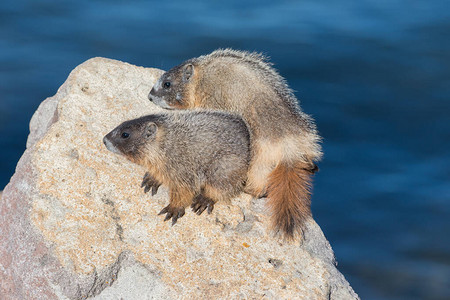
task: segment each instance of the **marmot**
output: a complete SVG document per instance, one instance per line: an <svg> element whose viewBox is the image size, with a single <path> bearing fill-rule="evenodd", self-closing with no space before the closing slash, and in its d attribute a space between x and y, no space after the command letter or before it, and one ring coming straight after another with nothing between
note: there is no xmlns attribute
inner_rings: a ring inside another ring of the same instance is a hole
<svg viewBox="0 0 450 300"><path fill-rule="evenodd" d="M149 98L152 102L166 109L182 109L203 108L225 111L240 114L249 126L252 139L252 155L245 192L257 197L268 196L268 205L271 210L274 230L283 232L288 239L303 231L305 219L311 217L310 202L311 175L317 170L315 162L321 159L320 137L317 132L313 119L302 111L295 96L283 77L279 75L267 58L260 54L226 49L220 49L209 54L188 60L164 73L151 90Z"/></svg>
<svg viewBox="0 0 450 300"><path fill-rule="evenodd" d="M142 184L146 189L146 193L151 187L153 195L161 184L169 187L170 203L159 214L167 213L165 220L172 218L172 224L176 223L178 218L184 215L186 207L190 205L196 213L201 214L206 208L210 214L215 202L230 199L240 194L245 186L250 158L250 135L246 124L239 116L223 112L201 111L187 111L155 114L124 122L105 136L103 142L110 151L123 155L131 161L147 168Z"/></svg>

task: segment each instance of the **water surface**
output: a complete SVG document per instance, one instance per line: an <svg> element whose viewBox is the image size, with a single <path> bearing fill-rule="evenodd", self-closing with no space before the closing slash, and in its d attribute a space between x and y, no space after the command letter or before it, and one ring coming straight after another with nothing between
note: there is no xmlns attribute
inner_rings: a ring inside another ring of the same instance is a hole
<svg viewBox="0 0 450 300"><path fill-rule="evenodd" d="M363 299L450 299L450 189L450 12L447 1L368 0L331 2L318 0L282 1L176 1L21 1L2 0L0 4L0 159L0 190L7 184L25 147L29 120L41 101L54 94L73 68L91 57L100 56L112 58L143 66L167 69L190 57L202 55L222 46L267 53L295 91L304 110L315 117L322 137L325 156L315 180L313 200L313 214L334 248L339 264L339 268Z"/></svg>

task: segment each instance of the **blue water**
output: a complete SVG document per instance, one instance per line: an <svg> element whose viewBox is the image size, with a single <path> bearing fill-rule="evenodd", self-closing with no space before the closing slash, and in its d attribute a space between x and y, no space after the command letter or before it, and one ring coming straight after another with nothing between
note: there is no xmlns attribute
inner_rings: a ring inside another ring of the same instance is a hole
<svg viewBox="0 0 450 300"><path fill-rule="evenodd" d="M29 120L41 101L54 94L74 67L91 57L100 56L118 59L138 65L168 69L186 59L223 47L262 51L268 55L296 92L304 110L314 116L322 136L325 155L315 180L313 200L313 213L336 252L339 268L363 299L450 299L450 11L448 1L383 0L335 1L310 0L296 1L167 1L35 1L1 0L0 8L0 190L7 184L25 147Z"/></svg>

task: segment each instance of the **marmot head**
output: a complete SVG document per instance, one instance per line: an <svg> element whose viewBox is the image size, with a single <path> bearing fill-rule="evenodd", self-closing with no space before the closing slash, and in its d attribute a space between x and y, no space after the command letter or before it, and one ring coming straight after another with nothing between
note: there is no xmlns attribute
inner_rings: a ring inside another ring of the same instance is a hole
<svg viewBox="0 0 450 300"><path fill-rule="evenodd" d="M194 74L194 65L188 62L175 67L163 74L155 84L149 94L148 97L150 101L159 106L166 109L182 109L189 108L189 101L187 85L193 80Z"/></svg>
<svg viewBox="0 0 450 300"><path fill-rule="evenodd" d="M155 118L154 114L125 122L118 126L104 137L103 141L107 149L115 153L123 155L132 161L138 163L148 155L151 145L156 139L158 127L154 122Z"/></svg>

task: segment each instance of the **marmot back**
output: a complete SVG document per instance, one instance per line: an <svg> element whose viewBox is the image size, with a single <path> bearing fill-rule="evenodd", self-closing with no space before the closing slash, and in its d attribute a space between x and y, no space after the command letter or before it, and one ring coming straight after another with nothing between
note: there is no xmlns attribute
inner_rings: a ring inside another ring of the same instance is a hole
<svg viewBox="0 0 450 300"><path fill-rule="evenodd" d="M315 162L321 158L320 138L312 118L303 113L296 98L284 80L272 66L265 57L259 54L226 49L214 51L210 54L188 60L163 74L151 90L148 98L154 103L166 109L182 109L205 108L236 113L242 116L249 126L252 137L252 156L245 191L256 197L268 195L268 205L272 211L274 227L276 231L281 230L288 238L292 238L296 232L302 231L305 220L311 216L310 205L310 196L311 176L317 169Z"/></svg>
<svg viewBox="0 0 450 300"><path fill-rule="evenodd" d="M184 215L185 207L192 204L193 210L199 214L207 208L211 213L215 202L228 200L239 195L242 191L246 181L250 155L250 137L246 124L239 116L221 112L201 111L193 112L176 112L155 114L124 122L104 137L104 143L110 151L123 155L128 159L147 168L148 172L144 177L142 185L146 191L152 190L152 194L156 193L158 188L162 184L169 188L170 198L170 204L160 212L166 214L166 220L172 218L174 224L178 218Z"/></svg>

